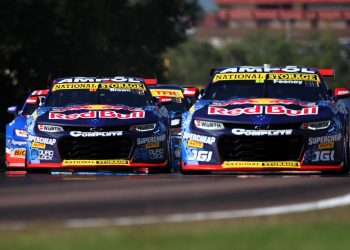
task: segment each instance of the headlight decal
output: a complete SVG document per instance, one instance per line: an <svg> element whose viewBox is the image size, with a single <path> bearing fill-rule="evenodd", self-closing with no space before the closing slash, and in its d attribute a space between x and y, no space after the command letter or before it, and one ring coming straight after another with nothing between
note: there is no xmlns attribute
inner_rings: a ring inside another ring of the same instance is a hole
<svg viewBox="0 0 350 250"><path fill-rule="evenodd" d="M332 121L328 120L326 121L322 121L312 122L304 123L301 125L301 129L308 130L321 130L326 129L330 126L331 122Z"/></svg>
<svg viewBox="0 0 350 250"><path fill-rule="evenodd" d="M144 132L149 131L153 131L156 127L156 123L153 123L149 124L144 124L134 125L130 127L130 131Z"/></svg>

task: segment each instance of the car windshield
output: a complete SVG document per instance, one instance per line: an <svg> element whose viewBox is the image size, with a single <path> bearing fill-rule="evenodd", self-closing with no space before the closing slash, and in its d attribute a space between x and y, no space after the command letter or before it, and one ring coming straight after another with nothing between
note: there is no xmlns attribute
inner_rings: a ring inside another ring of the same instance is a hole
<svg viewBox="0 0 350 250"><path fill-rule="evenodd" d="M134 83L130 84L126 83L120 83L108 84L101 83L103 84L97 84L96 88L86 88L85 85L74 84L74 88L65 87L59 86L55 88L54 86L44 106L63 107L72 105L91 104L124 105L134 107L139 107L151 105L150 95L147 93L143 83ZM64 84L56 84L60 86Z"/></svg>
<svg viewBox="0 0 350 250"><path fill-rule="evenodd" d="M281 74L275 73L233 73L229 74L217 74L213 79L213 81L208 88L203 98L207 100L227 100L235 98L269 98L292 99L297 99L303 101L313 102L326 99L326 94L324 89L317 74L299 74L285 73Z"/></svg>

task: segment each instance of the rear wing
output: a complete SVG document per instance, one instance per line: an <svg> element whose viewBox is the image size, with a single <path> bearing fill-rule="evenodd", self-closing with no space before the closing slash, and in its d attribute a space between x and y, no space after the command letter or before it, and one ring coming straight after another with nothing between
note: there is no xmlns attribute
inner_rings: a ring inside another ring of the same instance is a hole
<svg viewBox="0 0 350 250"><path fill-rule="evenodd" d="M157 79L155 78L145 78L144 80L147 85L156 85L157 83Z"/></svg>
<svg viewBox="0 0 350 250"><path fill-rule="evenodd" d="M43 90L36 90L31 93L31 96L46 96L47 95L49 90L47 89Z"/></svg>
<svg viewBox="0 0 350 250"><path fill-rule="evenodd" d="M326 69L328 68L324 68L320 69L317 69L321 76L326 77L333 77L334 79L335 75L334 69L330 68Z"/></svg>

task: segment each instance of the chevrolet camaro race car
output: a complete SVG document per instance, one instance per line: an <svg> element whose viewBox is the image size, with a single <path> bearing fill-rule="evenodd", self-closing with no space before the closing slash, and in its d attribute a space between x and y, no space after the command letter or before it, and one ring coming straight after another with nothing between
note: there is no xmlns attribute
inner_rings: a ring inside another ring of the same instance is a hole
<svg viewBox="0 0 350 250"><path fill-rule="evenodd" d="M326 86L322 75L328 76L332 74L332 70L318 70L293 66L288 66L280 68L272 68L268 65L258 66L249 66L222 68L214 71L202 98L184 115L182 129L182 172L187 173L193 173L203 171L259 171L286 170L301 171L305 170L314 171L322 171L330 173L347 173L349 169L348 162L349 145L348 116L347 109L335 101L343 95L333 96Z"/></svg>
<svg viewBox="0 0 350 250"><path fill-rule="evenodd" d="M44 105L37 110L31 117L28 127L28 137L26 159L26 170L45 169L84 169L101 170L122 169L126 170L144 168L155 170L170 170L171 163L168 156L170 152L168 145L170 137L170 120L166 108L154 102L149 90L141 78L122 77L104 78L92 78L77 77L73 78L61 78L54 81L51 87Z"/></svg>
<svg viewBox="0 0 350 250"><path fill-rule="evenodd" d="M190 106L189 100L185 98L183 88L178 86L168 85L149 85L150 90L153 96L157 98L167 109L169 113L171 120L171 137L172 159L173 165L175 168L179 168L181 159L181 123L183 113L189 110Z"/></svg>
<svg viewBox="0 0 350 250"><path fill-rule="evenodd" d="M38 108L47 94L48 90L36 90L31 93L28 97L25 103L20 111L18 112L18 106L12 106L8 108L8 112L14 114L15 118L10 123L6 125L6 162L7 170L14 169L18 168L23 169L25 164L25 152L26 148L27 134L26 130L27 120L32 113Z"/></svg>

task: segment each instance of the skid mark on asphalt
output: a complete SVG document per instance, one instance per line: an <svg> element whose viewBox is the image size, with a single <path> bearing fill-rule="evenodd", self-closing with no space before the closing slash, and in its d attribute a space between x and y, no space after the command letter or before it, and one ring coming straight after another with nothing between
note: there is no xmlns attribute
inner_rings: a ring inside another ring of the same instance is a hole
<svg viewBox="0 0 350 250"><path fill-rule="evenodd" d="M81 228L96 227L119 226L142 225L164 223L175 223L197 221L219 220L241 218L256 217L278 215L300 212L304 212L346 206L350 205L350 194L312 202L310 202L261 208L238 210L214 211L210 212L178 213L166 215L158 215L140 216L126 217L102 218L67 219L58 225L67 228ZM30 229L34 224L18 221L14 221L4 224L0 224L0 230L19 230Z"/></svg>

